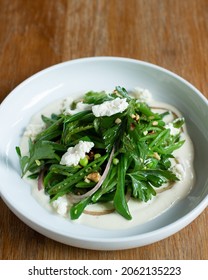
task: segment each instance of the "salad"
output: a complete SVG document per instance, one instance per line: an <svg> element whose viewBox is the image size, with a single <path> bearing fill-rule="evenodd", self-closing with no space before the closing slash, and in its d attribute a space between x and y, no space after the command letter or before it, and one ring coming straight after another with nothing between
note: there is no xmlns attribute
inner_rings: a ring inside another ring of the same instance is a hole
<svg viewBox="0 0 208 280"><path fill-rule="evenodd" d="M107 214L115 211L128 220L133 219L127 203L131 199L140 202L147 202L157 195L157 190L165 186L171 187L175 181L181 180L179 175L174 170L172 164L174 157L173 152L181 147L186 140L181 140L180 135L183 129L184 119L175 115L169 111L157 112L146 103L135 98L124 88L117 86L113 92L109 93L104 91L98 92L91 91L86 93L81 100L77 100L72 103L68 111L64 110L58 114L51 114L50 118L42 114L42 121L45 127L34 137L29 139L28 154L22 154L21 147L16 147L16 151L19 157L22 176L38 181L38 189L43 190L50 198L50 204L55 203L62 197L67 198L67 212L72 220L78 219L83 212L87 212L86 207L90 204L104 204L108 202L113 206L109 209L104 209L101 214ZM84 110L77 112L77 107L81 103L86 105ZM164 120L170 114L174 115L174 119L168 123Z"/></svg>

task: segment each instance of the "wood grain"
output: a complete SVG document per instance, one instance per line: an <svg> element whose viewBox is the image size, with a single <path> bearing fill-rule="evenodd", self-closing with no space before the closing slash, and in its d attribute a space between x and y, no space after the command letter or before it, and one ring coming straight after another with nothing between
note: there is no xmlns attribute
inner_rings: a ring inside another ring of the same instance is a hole
<svg viewBox="0 0 208 280"><path fill-rule="evenodd" d="M207 84L208 78L208 0L191 0L187 1L175 0L42 0L31 1L27 0L9 0L0 0L0 102L21 82L40 70L57 63L81 57L98 56L115 56L128 57L146 61L162 66L185 78L198 88L208 98L208 88ZM30 229L14 215L0 199L0 259L208 259L208 211L206 210L192 223L176 234L162 241L144 247L120 251L97 251L74 248L51 240Z"/></svg>

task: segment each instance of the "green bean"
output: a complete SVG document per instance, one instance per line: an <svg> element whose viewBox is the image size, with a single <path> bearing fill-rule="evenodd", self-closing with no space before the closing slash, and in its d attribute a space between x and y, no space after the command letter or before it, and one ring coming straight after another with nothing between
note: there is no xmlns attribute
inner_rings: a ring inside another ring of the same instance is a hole
<svg viewBox="0 0 208 280"><path fill-rule="evenodd" d="M78 120L78 121L85 116L92 113L91 112L90 110L84 110L86 111L79 112L72 115L69 115L65 116L64 121L65 125L67 123L73 122Z"/></svg>
<svg viewBox="0 0 208 280"><path fill-rule="evenodd" d="M58 119L58 120L53 123L47 128L43 131L39 133L36 137L35 141L50 140L60 135L61 134L61 130L59 128L62 123L63 123L64 117L65 116L63 116Z"/></svg>
<svg viewBox="0 0 208 280"><path fill-rule="evenodd" d="M127 163L127 159L126 155L122 154L118 166L118 179L116 191L114 198L114 206L117 212L125 218L129 220L133 218L132 217L129 211L125 196L125 179Z"/></svg>
<svg viewBox="0 0 208 280"><path fill-rule="evenodd" d="M75 204L71 207L70 212L70 216L72 220L77 219L78 219L83 212L86 207L90 202L91 201L91 197L88 197Z"/></svg>
<svg viewBox="0 0 208 280"><path fill-rule="evenodd" d="M100 189L96 191L96 193L92 196L92 200L94 203L98 201L101 197L104 194L110 191L116 186L117 182L117 177L116 179L117 171L117 167L113 166L111 166L111 170L109 172Z"/></svg>
<svg viewBox="0 0 208 280"><path fill-rule="evenodd" d="M166 129L168 130L164 130L160 132L157 136L149 145L150 148L154 146L159 145L163 141L169 137L170 133L170 129Z"/></svg>

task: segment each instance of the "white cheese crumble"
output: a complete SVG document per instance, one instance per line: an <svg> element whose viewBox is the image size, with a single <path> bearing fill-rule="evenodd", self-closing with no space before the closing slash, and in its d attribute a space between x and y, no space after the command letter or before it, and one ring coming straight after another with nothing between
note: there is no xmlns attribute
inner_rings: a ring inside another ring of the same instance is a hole
<svg viewBox="0 0 208 280"><path fill-rule="evenodd" d="M65 97L67 98L63 99L61 106L61 109L64 114L68 112L68 110L72 111L71 110L70 108L73 101L74 100L70 97Z"/></svg>
<svg viewBox="0 0 208 280"><path fill-rule="evenodd" d="M179 180L183 180L184 176L185 176L185 172L184 168L182 164L178 163L171 167L171 171L176 175Z"/></svg>
<svg viewBox="0 0 208 280"><path fill-rule="evenodd" d="M55 209L58 214L63 216L67 213L68 207L68 202L66 197L65 196L61 196L63 197L60 197L56 200L52 202L52 205L54 209Z"/></svg>
<svg viewBox="0 0 208 280"><path fill-rule="evenodd" d="M111 101L106 101L99 105L96 105L92 106L92 110L93 114L97 117L105 116L109 116L113 115L117 113L120 113L126 110L128 106L128 101L127 103L126 98L122 99L121 98L117 98Z"/></svg>
<svg viewBox="0 0 208 280"><path fill-rule="evenodd" d="M152 100L152 96L149 90L137 87L133 90L133 93L132 93L135 98L138 99L138 102L147 102Z"/></svg>
<svg viewBox="0 0 208 280"><path fill-rule="evenodd" d="M33 139L34 138L41 132L42 132L45 127L45 125L41 123L42 124L36 123L38 124L29 124L27 127L25 133L24 131L24 136L25 136L29 137Z"/></svg>
<svg viewBox="0 0 208 280"><path fill-rule="evenodd" d="M89 153L91 149L94 145L94 143L93 142L83 141L79 141L79 143L73 147L69 147L67 151L62 157L60 163L62 165L70 166L73 165L75 166L79 164L80 159L82 159L85 157L86 153Z"/></svg>
<svg viewBox="0 0 208 280"><path fill-rule="evenodd" d="M170 129L170 135L174 136L180 133L180 128L175 128L173 124L174 123L169 123L165 125L166 130L167 129Z"/></svg>

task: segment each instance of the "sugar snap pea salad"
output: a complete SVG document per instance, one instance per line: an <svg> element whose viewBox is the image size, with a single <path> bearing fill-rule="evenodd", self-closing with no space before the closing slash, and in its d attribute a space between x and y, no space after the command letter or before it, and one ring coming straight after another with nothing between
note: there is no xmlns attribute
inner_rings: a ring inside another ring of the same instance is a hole
<svg viewBox="0 0 208 280"><path fill-rule="evenodd" d="M64 197L68 201L64 211L73 220L78 219L89 205L109 202L112 206L111 209L104 209L101 214L116 212L128 220L133 219L127 203L131 199L140 202L147 202L157 195L157 190L166 184L172 184L180 179L171 167L171 162L174 158L173 152L181 147L185 140L181 140L180 136L184 122L184 118L175 116L172 122L167 124L163 119L171 113L168 111L156 112L146 103L135 98L124 88L118 86L110 93L89 91L81 99L71 103L69 112L63 111L58 114L53 114L49 117L42 115L43 129L34 137L29 138L28 154L23 155L20 147L15 147L19 157L22 176L26 176L32 180L36 179L38 183L38 189L43 190L50 198L50 204L55 203ZM87 106L84 110L77 112L77 106L81 103Z"/></svg>

